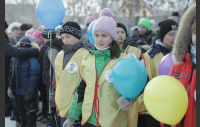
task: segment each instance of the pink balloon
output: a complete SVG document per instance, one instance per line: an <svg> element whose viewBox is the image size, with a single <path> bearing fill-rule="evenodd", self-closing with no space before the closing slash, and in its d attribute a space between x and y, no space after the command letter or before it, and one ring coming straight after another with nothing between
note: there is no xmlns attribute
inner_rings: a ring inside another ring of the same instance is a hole
<svg viewBox="0 0 200 127"><path fill-rule="evenodd" d="M170 53L166 55L165 55L160 62L159 65L158 72L159 70L159 75L169 75L174 64L173 57L172 59L172 54Z"/></svg>

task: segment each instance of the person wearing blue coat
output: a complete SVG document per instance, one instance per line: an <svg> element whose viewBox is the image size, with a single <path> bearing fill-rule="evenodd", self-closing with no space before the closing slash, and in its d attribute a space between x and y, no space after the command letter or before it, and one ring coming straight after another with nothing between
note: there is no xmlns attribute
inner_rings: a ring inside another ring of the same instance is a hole
<svg viewBox="0 0 200 127"><path fill-rule="evenodd" d="M10 65L11 57L25 58L29 57L38 56L39 52L38 48L31 48L25 49L27 48L22 49L22 48L20 49L16 47L14 47L9 43L9 39L5 31L5 115L6 116L10 116L11 114L12 105L11 100L8 96L7 93L8 88L9 84L8 85L9 79L9 75ZM8 28L8 25L6 21L5 22L5 30Z"/></svg>
<svg viewBox="0 0 200 127"><path fill-rule="evenodd" d="M32 57L27 57L29 58L16 58L13 60L13 64L12 69L13 70L12 75L10 81L10 88L14 97L16 98L17 106L21 119L21 123L20 127L36 127L36 119L37 105L36 101L37 95L37 85L39 80L40 72L40 65L36 58ZM23 37L20 41L20 48L27 48L31 47L31 42L27 37Z"/></svg>

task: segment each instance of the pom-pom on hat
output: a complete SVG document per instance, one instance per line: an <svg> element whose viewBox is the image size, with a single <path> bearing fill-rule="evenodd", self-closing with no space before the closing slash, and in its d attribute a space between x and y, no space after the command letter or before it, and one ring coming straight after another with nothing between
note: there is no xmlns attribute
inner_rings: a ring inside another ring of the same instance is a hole
<svg viewBox="0 0 200 127"><path fill-rule="evenodd" d="M88 14L85 20L85 25L90 23L96 19L94 18L92 13L88 13Z"/></svg>
<svg viewBox="0 0 200 127"><path fill-rule="evenodd" d="M94 37L94 33L97 31L103 31L109 34L113 39L113 40L117 40L117 25L115 20L114 20L112 11L108 8L103 9L100 13L100 16L96 21L93 27L93 29L92 33Z"/></svg>
<svg viewBox="0 0 200 127"><path fill-rule="evenodd" d="M28 30L27 30L25 34L25 37L29 37L32 38L32 34L37 31L33 28L32 28Z"/></svg>

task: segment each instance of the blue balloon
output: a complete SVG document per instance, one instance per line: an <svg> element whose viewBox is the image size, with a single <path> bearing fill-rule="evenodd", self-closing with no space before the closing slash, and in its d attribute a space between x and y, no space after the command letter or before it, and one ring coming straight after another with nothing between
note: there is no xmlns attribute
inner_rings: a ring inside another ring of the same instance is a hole
<svg viewBox="0 0 200 127"><path fill-rule="evenodd" d="M87 34L89 41L92 45L95 45L95 43L92 33L93 27L96 21L95 19L93 22L91 22L87 30Z"/></svg>
<svg viewBox="0 0 200 127"><path fill-rule="evenodd" d="M39 1L36 6L36 14L41 24L46 28L50 30L54 29L61 23L64 18L65 14L65 9L64 5L61 0L39 0Z"/></svg>
<svg viewBox="0 0 200 127"><path fill-rule="evenodd" d="M146 69L143 63L137 59L135 58L129 57L128 57L120 59L118 62L116 62L112 70L112 81L116 90L123 96L126 98L131 99L138 95L144 88L146 84L147 80L147 74Z"/></svg>

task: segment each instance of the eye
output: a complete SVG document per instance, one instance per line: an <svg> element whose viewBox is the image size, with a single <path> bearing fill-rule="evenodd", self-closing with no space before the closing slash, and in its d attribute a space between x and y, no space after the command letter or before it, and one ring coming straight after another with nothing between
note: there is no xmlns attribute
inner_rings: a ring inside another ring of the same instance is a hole
<svg viewBox="0 0 200 127"><path fill-rule="evenodd" d="M106 37L106 35L104 34L101 36Z"/></svg>

